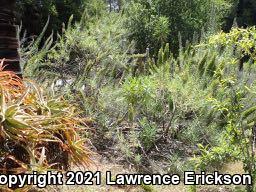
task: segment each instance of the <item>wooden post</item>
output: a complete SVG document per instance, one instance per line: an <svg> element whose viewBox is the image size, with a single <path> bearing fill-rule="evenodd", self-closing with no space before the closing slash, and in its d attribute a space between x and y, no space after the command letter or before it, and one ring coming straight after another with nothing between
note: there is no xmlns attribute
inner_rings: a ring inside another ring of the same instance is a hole
<svg viewBox="0 0 256 192"><path fill-rule="evenodd" d="M14 12L15 6L15 0L0 0L0 60L5 59L4 62L5 69L4 70L12 71L14 72L21 77L22 75L20 64L20 56L18 51L19 45L19 41L17 37L17 27L15 24L15 16Z"/></svg>

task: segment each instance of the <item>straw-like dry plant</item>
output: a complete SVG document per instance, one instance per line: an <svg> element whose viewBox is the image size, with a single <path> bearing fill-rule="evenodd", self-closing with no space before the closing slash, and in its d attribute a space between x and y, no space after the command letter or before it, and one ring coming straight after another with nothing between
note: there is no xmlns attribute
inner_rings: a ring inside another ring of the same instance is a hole
<svg viewBox="0 0 256 192"><path fill-rule="evenodd" d="M0 69L0 173L23 173L31 171L36 171L40 172L49 169L54 169L63 170L68 168L71 163L84 166L90 164L90 150L85 146L86 140L79 137L79 132L86 129L86 119L80 118L75 106L70 105L64 98L51 98L43 94L42 89L35 84L27 80L21 81L21 79L12 72L3 70L3 60Z"/></svg>

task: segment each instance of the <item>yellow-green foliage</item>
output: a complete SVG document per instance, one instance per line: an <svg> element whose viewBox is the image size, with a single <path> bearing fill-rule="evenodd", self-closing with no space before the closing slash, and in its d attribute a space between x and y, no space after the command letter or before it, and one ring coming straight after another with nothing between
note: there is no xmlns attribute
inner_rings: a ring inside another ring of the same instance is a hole
<svg viewBox="0 0 256 192"><path fill-rule="evenodd" d="M251 27L246 29L238 28L234 28L228 33L220 32L219 34L215 35L214 35L209 38L208 45L213 46L211 45L218 46L227 46L231 48L236 49L242 53L239 53L244 55L246 54L250 56L255 62L256 58L256 52L255 47L256 33L256 29L255 27Z"/></svg>

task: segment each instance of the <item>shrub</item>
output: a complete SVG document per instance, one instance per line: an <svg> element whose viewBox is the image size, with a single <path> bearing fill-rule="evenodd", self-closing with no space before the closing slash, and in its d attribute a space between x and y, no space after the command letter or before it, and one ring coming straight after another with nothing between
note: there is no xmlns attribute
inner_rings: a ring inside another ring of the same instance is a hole
<svg viewBox="0 0 256 192"><path fill-rule="evenodd" d="M68 0L64 1L52 0L47 0L43 1L39 0L17 0L17 11L20 19L29 35L39 35L41 30L44 26L43 25L47 20L50 15L50 20L49 27L47 31L47 35L50 35L52 31L61 33L62 25L63 23L67 23L71 15L74 15L74 20L79 21L83 17L85 13L89 16L92 17L100 13L101 11L106 10L106 6L104 2L100 0L78 0L72 1Z"/></svg>
<svg viewBox="0 0 256 192"><path fill-rule="evenodd" d="M214 89L208 99L215 114L219 114L219 125L223 127L223 133L219 140L220 144L214 147L207 149L201 146L202 154L197 165L205 167L207 164L224 162L231 160L238 160L243 162L245 172L250 173L255 183L255 157L254 153L255 143L255 103L253 98L255 98L255 85L252 81L255 74L254 66L251 64L255 62L255 28L242 29L235 28L229 33L220 33L211 37L208 42L206 42L204 46L214 48L218 55L217 61L221 61L216 63L213 76L217 79L209 81L209 88ZM254 191L254 184L251 186L247 186L247 191ZM226 59L225 66L223 63ZM221 49L222 54L219 53Z"/></svg>
<svg viewBox="0 0 256 192"><path fill-rule="evenodd" d="M1 66L0 71L0 127L1 129L0 134L1 156L0 165L2 173L23 173L31 171L37 171L41 172L48 169L67 169L71 163L85 166L91 163L90 157L91 153L89 149L85 147L86 139L79 138L79 133L86 128L86 119L79 116L75 106L71 105L61 97L53 97L44 94L43 90L31 81L25 80L24 82L13 73L8 71L3 71L3 66Z"/></svg>
<svg viewBox="0 0 256 192"><path fill-rule="evenodd" d="M88 22L85 17L73 27L71 26L72 16L70 19L69 23L62 36L59 37L56 43L52 46L47 44L52 42L51 38L43 44L45 44L44 48L33 52L35 46L28 47L28 51L26 51L26 45L22 51L22 57L27 56L24 71L26 77L35 78L41 82L46 82L49 84L55 83L59 79L67 85L67 81L71 82L73 89L78 91L82 86L90 87L91 82L95 82L97 86L105 85L111 81L118 83L126 76L128 75L130 68L134 63L129 54L133 53L133 43L127 42L127 31L124 27L123 16L122 18L120 13L103 14L100 19L96 19ZM87 21L87 26L82 25Z"/></svg>
<svg viewBox="0 0 256 192"><path fill-rule="evenodd" d="M142 126L142 130L141 130L139 138L142 144L145 148L147 150L151 148L154 144L156 140L157 129L155 125L151 125L147 120L147 118L146 120L145 118L140 121L141 128Z"/></svg>
<svg viewBox="0 0 256 192"><path fill-rule="evenodd" d="M162 45L168 42L172 45L171 49L173 53L177 54L179 46L178 34L180 33L182 37L182 43L185 44L185 41L192 41L193 37L191 34L200 32L202 28L206 28L208 32L212 33L220 29L223 20L229 13L233 4L234 3L227 0L192 0L188 2L185 0L176 1L168 0L164 1L158 0L150 1L134 0L127 6L128 8L124 11L127 15L127 26L130 32L130 39L135 40L137 51L141 53L145 52L147 47L151 48L151 53L156 56L157 52Z"/></svg>

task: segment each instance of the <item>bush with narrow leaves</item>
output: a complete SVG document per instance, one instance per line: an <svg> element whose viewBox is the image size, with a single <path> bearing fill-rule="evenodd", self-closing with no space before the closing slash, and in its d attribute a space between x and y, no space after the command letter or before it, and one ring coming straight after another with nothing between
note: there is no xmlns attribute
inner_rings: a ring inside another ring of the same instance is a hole
<svg viewBox="0 0 256 192"><path fill-rule="evenodd" d="M41 172L50 169L54 169L63 170L68 168L72 164L83 166L90 164L90 159L91 151L85 145L87 140L79 138L79 132L87 130L86 119L80 117L77 108L62 98L54 98L47 96L39 86L27 80L23 81L12 72L7 71L3 71L3 67L1 64L0 73L0 160L0 173L24 173L32 171L36 171Z"/></svg>

